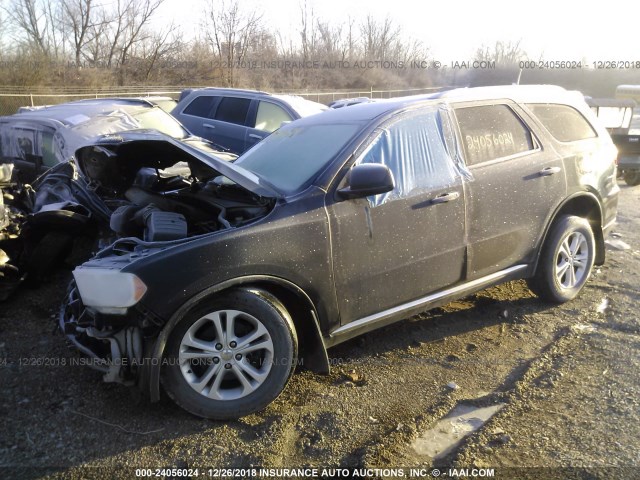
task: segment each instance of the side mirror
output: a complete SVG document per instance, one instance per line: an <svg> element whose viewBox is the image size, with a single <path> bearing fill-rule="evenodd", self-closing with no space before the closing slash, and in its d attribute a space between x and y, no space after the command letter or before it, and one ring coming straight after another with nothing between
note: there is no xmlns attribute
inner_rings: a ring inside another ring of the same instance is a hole
<svg viewBox="0 0 640 480"><path fill-rule="evenodd" d="M392 173L387 166L380 164L361 164L353 167L348 174L346 186L338 191L338 195L344 199L360 198L385 193L391 191L395 188L395 184Z"/></svg>

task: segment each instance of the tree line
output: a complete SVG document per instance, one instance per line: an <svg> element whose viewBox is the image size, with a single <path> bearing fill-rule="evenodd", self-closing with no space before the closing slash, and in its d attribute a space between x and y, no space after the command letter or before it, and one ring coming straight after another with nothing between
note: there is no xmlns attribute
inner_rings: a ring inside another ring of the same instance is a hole
<svg viewBox="0 0 640 480"><path fill-rule="evenodd" d="M558 83L566 87L588 89L592 95L605 95L614 89L616 83L632 83L623 72L544 72L522 71L518 66L529 57L518 42L498 42L492 46L479 45L473 60L485 61L489 68L452 68L433 59L428 45L403 33L401 27L392 18L378 18L368 15L357 18L325 19L317 16L308 0L299 0L297 25L285 35L268 25L262 12L237 0L202 0L200 15L194 15L194 25L182 25L159 21L159 11L165 0L11 0L0 7L0 85L22 86L66 86L101 87L131 85L205 85L250 88L277 91L344 89L392 89L515 83Z"/></svg>

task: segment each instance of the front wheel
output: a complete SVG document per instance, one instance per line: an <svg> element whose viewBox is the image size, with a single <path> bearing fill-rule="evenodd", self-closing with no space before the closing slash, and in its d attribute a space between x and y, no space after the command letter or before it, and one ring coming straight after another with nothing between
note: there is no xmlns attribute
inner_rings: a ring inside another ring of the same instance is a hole
<svg viewBox="0 0 640 480"><path fill-rule="evenodd" d="M625 171L623 175L625 182L630 186L635 186L640 185L640 171L636 170L632 170L630 171Z"/></svg>
<svg viewBox="0 0 640 480"><path fill-rule="evenodd" d="M176 326L169 336L162 368L162 381L166 392L179 406L196 415L207 418L222 420L238 418L263 409L281 393L293 372L297 357L297 338L288 314L280 302L270 294L256 290L236 290L207 301L189 313Z"/></svg>
<svg viewBox="0 0 640 480"><path fill-rule="evenodd" d="M557 220L551 229L540 256L536 273L534 277L527 281L531 290L544 300L561 303L571 300L577 296L589 277L593 266L595 255L595 242L593 232L589 223L586 219L575 216L564 216Z"/></svg>

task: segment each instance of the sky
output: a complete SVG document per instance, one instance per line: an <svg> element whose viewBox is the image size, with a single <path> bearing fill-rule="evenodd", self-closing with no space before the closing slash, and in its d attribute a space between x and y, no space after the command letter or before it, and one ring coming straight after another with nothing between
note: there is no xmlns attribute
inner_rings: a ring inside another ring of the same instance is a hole
<svg viewBox="0 0 640 480"><path fill-rule="evenodd" d="M446 63L471 59L477 48L484 44L492 47L497 40L519 42L533 60L542 56L549 61L605 61L609 60L640 61L640 1L619 0L590 2L570 0L536 0L530 3L500 0L443 0L439 1L399 0L380 2L369 0L306 0L317 17L334 22L346 21L348 17L354 18L357 23L369 14L381 19L389 15L401 28L403 33L420 40L429 48L433 59ZM285 34L296 35L300 25L300 5L303 0L242 0L241 6L264 12L264 19L267 24ZM203 5L210 0L165 0L157 22L164 22L173 19L184 26L187 32L193 32L198 16L193 13L203 11Z"/></svg>

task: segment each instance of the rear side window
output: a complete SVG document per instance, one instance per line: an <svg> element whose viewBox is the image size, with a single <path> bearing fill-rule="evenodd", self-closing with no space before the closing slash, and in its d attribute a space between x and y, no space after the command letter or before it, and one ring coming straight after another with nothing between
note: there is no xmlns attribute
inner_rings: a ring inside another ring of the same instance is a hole
<svg viewBox="0 0 640 480"><path fill-rule="evenodd" d="M201 117L208 118L214 104L219 97L215 96L199 96L192 101L185 109L182 114L186 114Z"/></svg>
<svg viewBox="0 0 640 480"><path fill-rule="evenodd" d="M528 128L508 105L488 105L485 106L455 108L455 112L460 128L464 146L465 156L468 166L529 151L535 149L532 134Z"/></svg>
<svg viewBox="0 0 640 480"><path fill-rule="evenodd" d="M251 101L250 99L246 99L233 97L224 97L219 104L214 119L235 124L244 125L250 105Z"/></svg>
<svg viewBox="0 0 640 480"><path fill-rule="evenodd" d="M554 104L529 104L527 105L540 120L553 137L562 142L571 142L596 137L597 135L594 129L581 113L572 107L566 105Z"/></svg>

